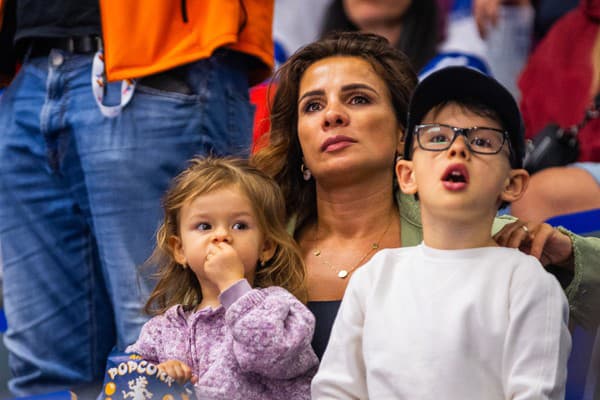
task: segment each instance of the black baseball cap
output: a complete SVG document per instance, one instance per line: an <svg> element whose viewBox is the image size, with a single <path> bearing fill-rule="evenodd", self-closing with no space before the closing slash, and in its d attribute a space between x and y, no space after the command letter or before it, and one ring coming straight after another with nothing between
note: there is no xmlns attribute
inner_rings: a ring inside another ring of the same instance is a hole
<svg viewBox="0 0 600 400"><path fill-rule="evenodd" d="M425 115L433 108L438 105L449 101L463 101L469 103L475 102L483 105L498 113L503 127L508 133L511 150L510 160L512 168L522 168L525 150L524 127L521 114L517 104L511 93L495 79L473 68L461 66L453 66L440 69L425 77L417 86L412 95L409 106L404 149L404 158L409 160L413 145L414 130L416 125L420 124Z"/></svg>

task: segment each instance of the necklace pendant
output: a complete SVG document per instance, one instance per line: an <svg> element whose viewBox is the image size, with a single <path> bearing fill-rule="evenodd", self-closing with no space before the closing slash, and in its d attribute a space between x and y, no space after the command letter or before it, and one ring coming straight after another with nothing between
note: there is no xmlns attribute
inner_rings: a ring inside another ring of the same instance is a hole
<svg viewBox="0 0 600 400"><path fill-rule="evenodd" d="M341 269L343 270L340 270L337 274L338 277L342 279L346 278L348 276L349 272L347 270Z"/></svg>
<svg viewBox="0 0 600 400"><path fill-rule="evenodd" d="M315 249L314 251L313 249L313 255L318 257L319 255L320 257L321 251L319 249Z"/></svg>
<svg viewBox="0 0 600 400"><path fill-rule="evenodd" d="M373 243L371 247L373 248L371 249L378 249L379 247L379 243Z"/></svg>

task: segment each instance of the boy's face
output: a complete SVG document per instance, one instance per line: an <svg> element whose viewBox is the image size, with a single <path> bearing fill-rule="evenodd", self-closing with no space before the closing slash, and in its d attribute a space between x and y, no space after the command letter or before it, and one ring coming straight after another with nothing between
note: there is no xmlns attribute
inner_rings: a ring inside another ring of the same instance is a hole
<svg viewBox="0 0 600 400"><path fill-rule="evenodd" d="M481 154L471 151L467 145L464 136L458 135L448 149L440 151L428 151L420 148L415 136L412 161L404 160L399 161L396 167L398 179L401 189L406 193L418 193L421 207L437 215L448 212L455 217L462 216L494 215L502 201L510 202L519 198L526 187L528 175L525 170L511 170L509 158L509 145L507 140L497 154ZM438 109L429 110L420 124L444 124L459 128L484 127L502 129L499 123L490 118L478 115L463 107L450 103Z"/></svg>

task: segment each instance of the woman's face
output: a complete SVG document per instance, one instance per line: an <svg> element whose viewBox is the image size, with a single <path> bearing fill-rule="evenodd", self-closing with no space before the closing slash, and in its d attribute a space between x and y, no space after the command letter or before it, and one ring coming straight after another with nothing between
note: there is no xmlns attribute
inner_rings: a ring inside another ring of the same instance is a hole
<svg viewBox="0 0 600 400"><path fill-rule="evenodd" d="M361 30L371 30L378 26L387 26L395 24L399 24L412 2L412 0L343 0L343 6L349 20Z"/></svg>
<svg viewBox="0 0 600 400"><path fill-rule="evenodd" d="M330 178L336 175L346 178L356 173L371 174L384 170L387 174L393 170L395 155L400 149L401 128L396 118L387 86L367 61L359 57L343 56L334 56L317 61L307 68L300 80L298 105L298 136L304 159L304 163L312 172L315 179Z"/></svg>

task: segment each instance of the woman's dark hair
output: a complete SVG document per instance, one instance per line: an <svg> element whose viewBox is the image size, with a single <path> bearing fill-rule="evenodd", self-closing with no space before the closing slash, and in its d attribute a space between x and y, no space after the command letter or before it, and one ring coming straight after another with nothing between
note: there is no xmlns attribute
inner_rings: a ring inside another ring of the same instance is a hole
<svg viewBox="0 0 600 400"><path fill-rule="evenodd" d="M399 126L404 128L407 117L409 98L417 83L417 78L409 59L394 47L384 38L378 35L358 32L342 32L329 35L298 50L277 71L272 82L277 87L273 100L270 119L271 127L269 135L262 136L269 141L252 157L252 163L275 179L281 188L285 198L288 217L296 216L297 220L295 226L297 232L309 221L316 217L316 192L314 179L307 181L302 179L301 166L303 157L298 137L298 102L300 81L305 71L314 63L326 58L338 56L356 57L366 61L385 84L389 91L392 106Z"/></svg>
<svg viewBox="0 0 600 400"><path fill-rule="evenodd" d="M402 32L398 42L391 44L406 54L413 64L416 71L420 71L437 53L437 47L441 39L439 15L437 0L412 0L410 5L402 19ZM358 27L349 20L343 6L343 0L333 0L325 15L324 23L321 33L322 38L333 31L359 31Z"/></svg>

